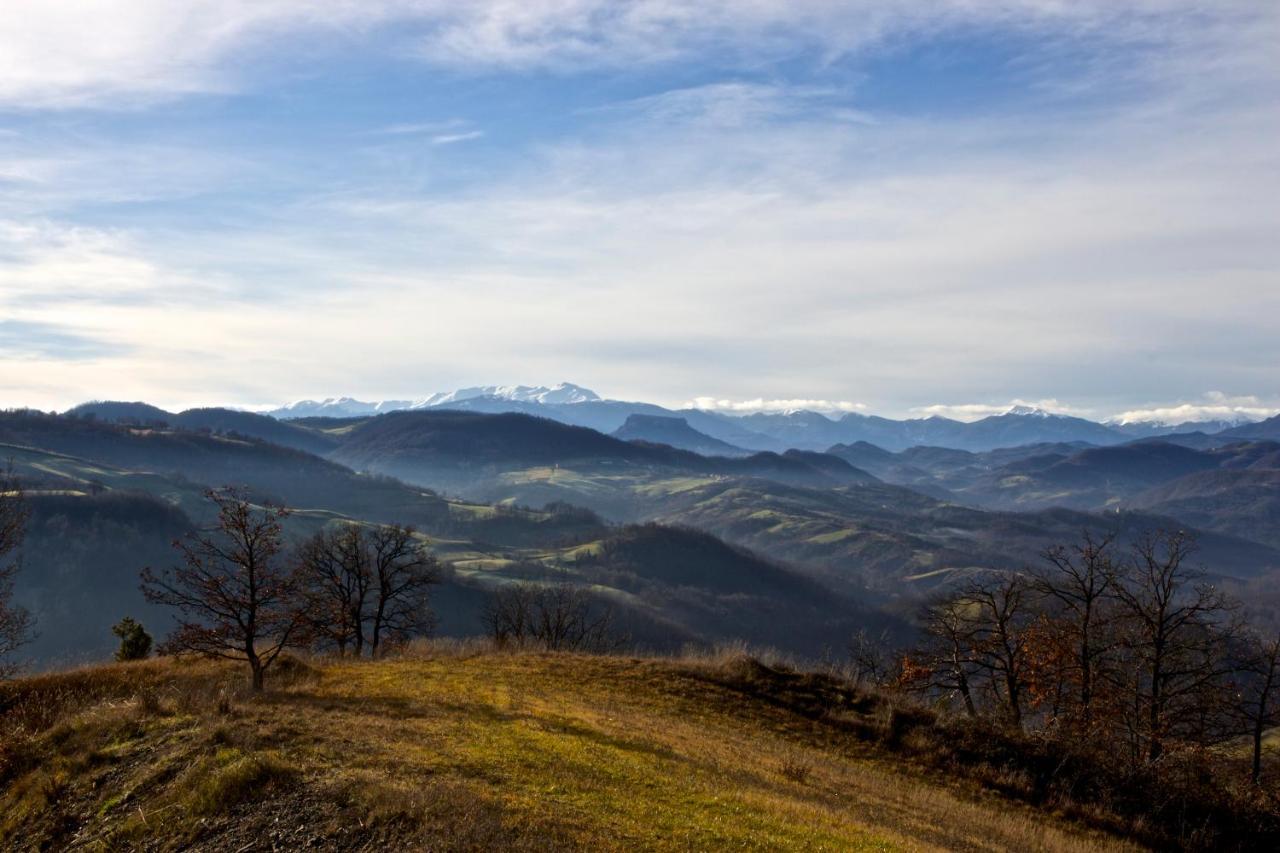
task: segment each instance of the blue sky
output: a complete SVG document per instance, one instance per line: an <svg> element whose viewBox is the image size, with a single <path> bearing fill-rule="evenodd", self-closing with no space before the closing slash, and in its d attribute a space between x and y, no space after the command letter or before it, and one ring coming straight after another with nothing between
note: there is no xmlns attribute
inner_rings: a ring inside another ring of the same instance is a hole
<svg viewBox="0 0 1280 853"><path fill-rule="evenodd" d="M738 409L820 400L823 408L975 416L1021 400L1090 416L1268 414L1280 407L1280 57L1280 5L1239 0L1062 0L778 2L337 0L321 4L284 0L17 0L0 31L0 405L63 408L88 398L145 399L163 405L268 405L303 397L411 398L466 384L577 381L607 396Z"/></svg>

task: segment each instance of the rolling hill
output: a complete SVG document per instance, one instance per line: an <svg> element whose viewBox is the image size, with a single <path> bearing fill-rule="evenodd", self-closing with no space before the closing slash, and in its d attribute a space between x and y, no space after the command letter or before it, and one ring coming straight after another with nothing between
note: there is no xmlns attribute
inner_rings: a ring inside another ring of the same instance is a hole
<svg viewBox="0 0 1280 853"><path fill-rule="evenodd" d="M1029 774L994 785L1017 745L991 732L991 761L969 753L958 772L933 770L970 737L926 711L904 712L835 678L766 666L750 659L673 660L458 651L428 646L416 657L372 662L317 661L284 666L261 699L240 692L241 673L224 665L163 660L85 669L0 686L0 847L211 851L425 849L447 851L815 849L1131 850L1136 845L1059 816L1063 809L1120 828L1101 804L1082 807L1037 796Z"/></svg>
<svg viewBox="0 0 1280 853"><path fill-rule="evenodd" d="M1033 561L1051 543L1074 540L1083 528L1136 530L1180 523L1167 516L1147 511L1114 512L1116 495L1127 500L1155 484L1206 469L1237 464L1268 465L1271 454L1242 446L1206 452L1149 440L1105 449L1058 443L983 452L921 446L894 454L866 445L836 447L834 455L795 451L730 460L703 457L654 445L629 444L592 432L526 416L419 412L384 416L353 427L347 447L374 447L378 456L347 458L355 466L370 458L381 469L423 484L445 484L473 499L536 505L557 500L588 507L613 520L689 525L809 572L829 585L858 596L866 586L888 595L903 592L905 583L926 589L956 574L984 567L1015 569ZM1203 535L1206 562L1222 576L1251 577L1280 566L1280 555L1263 541L1215 522ZM883 483L836 455L853 448L853 458L889 476L912 471L908 487ZM1089 515L1088 510L1112 508L1107 515Z"/></svg>
<svg viewBox="0 0 1280 853"><path fill-rule="evenodd" d="M1132 506L1149 512L1175 517L1193 525L1255 540L1280 549L1280 465L1275 468L1247 469L1226 468L1200 472L1151 488L1135 496L1130 502Z"/></svg>
<svg viewBox="0 0 1280 853"><path fill-rule="evenodd" d="M412 482L486 498L490 485L507 472L540 469L574 468L617 478L647 478L656 470L704 475L755 476L776 479L782 482L833 485L872 477L831 456L761 452L740 458L709 457L663 445L625 441L585 427L570 426L551 419L511 413L495 415L447 410L394 412L356 424L342 436L341 444L328 456L353 468L388 474ZM562 498L560 494L549 488L533 504Z"/></svg>
<svg viewBox="0 0 1280 853"><path fill-rule="evenodd" d="M917 595L983 567L1016 571L1036 562L1046 546L1076 541L1082 530L1115 531L1125 540L1140 531L1177 525L1171 517L1142 512L1095 514L1065 509L1013 513L975 509L941 501L899 487L877 484L836 489L810 489L756 481L720 481L691 485L674 483L666 490L659 483L647 490L645 516L660 522L689 524L768 556L806 570L830 586L868 587L884 595ZM1250 579L1280 568L1280 551L1254 540L1201 529L1199 559L1216 575Z"/></svg>
<svg viewBox="0 0 1280 853"><path fill-rule="evenodd" d="M1050 545L1074 540L1083 528L1123 532L1188 523L1200 530L1205 566L1222 577L1253 578L1280 567L1274 508L1277 445L1257 442L1203 451L1151 440L1102 449L1058 443L982 452L920 446L896 453L864 444L837 446L832 454L795 450L736 458L709 457L663 445L631 442L543 418L430 409L348 420L317 420L296 428L322 433L336 445L327 458L239 436L27 413L0 414L0 440L36 499L41 527L20 594L53 625L69 624L76 608L52 606L59 588L73 584L92 592L97 578L123 577L162 555L175 528L205 521L204 486L234 483L296 508L289 530L300 537L334 522L414 523L451 572L437 599L443 631L474 634L486 596L505 582L561 577L591 589L616 609L633 638L654 649L742 636L810 655L845 636L857 621L894 627L878 608L897 597L900 608L939 585L982 568L1020 569ZM102 621L85 620L85 635L66 631L64 645L40 647L45 658L71 660L78 649L102 649ZM120 526L118 497L144 495L153 503L130 504L138 522ZM98 615L113 620L139 606L132 592ZM878 480L849 459L891 478L908 479L907 487ZM610 523L658 522L663 528L615 528ZM1105 506L1126 510L1098 515L1081 511ZM81 541L73 555L58 538Z"/></svg>
<svg viewBox="0 0 1280 853"><path fill-rule="evenodd" d="M43 635L27 652L42 665L95 659L111 648L110 624L130 614L163 632L169 617L144 603L137 589L138 570L172 561L171 541L209 517L202 491L206 486L245 482L257 494L294 507L287 530L295 539L337 522L414 523L449 569L434 601L443 632L461 636L483 632L480 613L491 591L511 581L561 579L590 588L614 609L631 640L647 648L673 650L688 642L711 644L736 636L769 643L802 654L815 654L858 624L891 625L874 607L816 586L812 580L692 530L656 528L612 529L590 512L559 504L539 510L450 500L391 479L361 475L332 462L275 445L211 435L30 414L0 417L4 445L27 489L33 510L24 570L19 578L18 601L36 613ZM591 432L610 449L650 451ZM37 443L96 455L90 458L30 446ZM804 464L774 457L788 467Z"/></svg>
<svg viewBox="0 0 1280 853"><path fill-rule="evenodd" d="M1159 499L1144 493L1168 484L1172 489L1182 478L1201 483L1212 482L1209 472L1241 470L1280 470L1280 444L1262 441L1197 446L1161 439L1148 439L1104 448L1074 444L1041 444L977 453L945 448L915 447L894 454L868 444L836 445L828 452L869 470L882 480L971 505L997 509L1036 510L1059 506L1081 509L1154 508ZM1218 494L1229 491L1233 478L1226 476L1216 478ZM1266 477L1255 477L1251 482L1255 487L1268 481Z"/></svg>
<svg viewBox="0 0 1280 853"><path fill-rule="evenodd" d="M324 454L335 447L337 442L324 433L304 428L298 425L260 414L223 408L200 408L171 413L144 403L94 402L76 406L65 414L72 417L91 417L101 421L141 426L164 425L195 432L203 431L256 439L315 454Z"/></svg>

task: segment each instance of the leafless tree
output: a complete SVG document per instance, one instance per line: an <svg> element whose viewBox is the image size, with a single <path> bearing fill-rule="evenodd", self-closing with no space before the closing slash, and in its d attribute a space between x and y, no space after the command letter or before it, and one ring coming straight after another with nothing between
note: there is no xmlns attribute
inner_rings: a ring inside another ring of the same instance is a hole
<svg viewBox="0 0 1280 853"><path fill-rule="evenodd" d="M319 532L299 549L299 561L301 594L312 639L334 644L342 655L350 647L358 658L368 649L370 656L377 657L389 644L427 633L435 626L429 598L430 588L440 581L439 564L427 550L413 528L399 525L375 526L348 524L339 529Z"/></svg>
<svg viewBox="0 0 1280 853"><path fill-rule="evenodd" d="M935 690L960 697L967 714L972 717L978 713L974 697L973 682L977 669L971 634L971 627L965 612L966 605L954 595L931 602L923 610L922 621L926 642L924 647L908 657L912 662L907 668L907 676L927 690Z"/></svg>
<svg viewBox="0 0 1280 853"><path fill-rule="evenodd" d="M865 684L880 687L888 681L895 667L891 644L885 631L875 636L868 633L865 628L860 628L850 640L848 649L855 687Z"/></svg>
<svg viewBox="0 0 1280 853"><path fill-rule="evenodd" d="M1072 665L1078 686L1076 717L1085 728L1091 723L1097 672L1104 665L1109 645L1105 632L1110 618L1110 597L1115 570L1112 554L1114 534L1097 537L1085 530L1079 543L1070 546L1060 545L1046 550L1043 555L1047 567L1036 576L1034 587L1058 613L1056 623L1062 627L1073 653Z"/></svg>
<svg viewBox="0 0 1280 853"><path fill-rule="evenodd" d="M1265 638L1250 632L1244 638L1236 658L1235 675L1237 682L1237 712L1241 717L1252 743L1251 780L1256 786L1261 778L1264 735L1270 729L1280 724L1280 634L1272 634Z"/></svg>
<svg viewBox="0 0 1280 853"><path fill-rule="evenodd" d="M1223 650L1232 606L1219 590L1204 582L1202 574L1191 567L1188 560L1197 548L1193 536L1183 531L1158 531L1140 535L1112 584L1126 627L1125 635L1133 670L1120 683L1132 691L1133 725L1137 736L1146 740L1146 761L1155 763L1163 753L1166 738L1181 728L1195 733L1207 724L1202 700L1213 696L1230 668Z"/></svg>
<svg viewBox="0 0 1280 853"><path fill-rule="evenodd" d="M493 594L484 616L492 637L500 647L536 647L554 651L606 651L619 645L621 641L613 632L613 614L611 609L600 604L586 589L567 582L539 584L521 582L504 585Z"/></svg>
<svg viewBox="0 0 1280 853"><path fill-rule="evenodd" d="M181 556L179 564L158 573L147 567L142 573L142 588L149 601L175 607L180 613L177 627L162 649L174 653L189 652L247 662L251 671L251 686L256 691L262 691L265 672L304 624L303 613L298 605L296 571L285 561L282 522L289 512L281 506L254 506L243 491L230 488L205 492L217 509L217 520L211 529L198 530L173 543Z"/></svg>
<svg viewBox="0 0 1280 853"><path fill-rule="evenodd" d="M370 620L370 636L371 655L377 657L388 641L399 642L415 635L428 633L434 626L434 617L429 606L429 589L440 581L439 564L418 538L414 529L399 524L374 528L368 535L372 559L372 591L374 598Z"/></svg>
<svg viewBox="0 0 1280 853"><path fill-rule="evenodd" d="M364 533L360 525L348 524L336 529L319 532L299 548L300 580L308 627L314 638L333 644L341 655L345 655L349 646L358 658L364 651L368 601L373 583L372 559Z"/></svg>
<svg viewBox="0 0 1280 853"><path fill-rule="evenodd" d="M14 580L21 564L18 554L24 539L29 511L22 488L10 465L0 475L0 679L11 677L21 669L18 664L6 661L13 653L30 641L34 620L29 612L13 603Z"/></svg>
<svg viewBox="0 0 1280 853"><path fill-rule="evenodd" d="M1024 695L1028 672L1028 629L1033 616L1028 579L1019 574L992 573L971 581L964 586L958 597L966 638L973 652L972 657L979 671L985 674L987 682L1013 726L1022 726Z"/></svg>

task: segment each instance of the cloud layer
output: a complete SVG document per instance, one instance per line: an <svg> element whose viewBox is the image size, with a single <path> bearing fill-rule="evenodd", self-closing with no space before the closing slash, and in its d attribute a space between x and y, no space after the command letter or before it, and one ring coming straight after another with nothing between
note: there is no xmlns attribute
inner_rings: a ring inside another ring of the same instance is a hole
<svg viewBox="0 0 1280 853"><path fill-rule="evenodd" d="M1269 4L1026 0L909 2L412 2L19 2L21 14L0 21L0 316L23 367L0 374L4 403L63 407L86 397L148 398L160 404L267 403L306 396L412 397L450 386L569 377L610 395L743 411L788 408L978 416L1008 407L974 402L1040 398L1043 409L1099 415L1266 409L1279 395L1279 209L1279 11ZM1224 401L1199 399L1207 388L1224 388Z"/></svg>

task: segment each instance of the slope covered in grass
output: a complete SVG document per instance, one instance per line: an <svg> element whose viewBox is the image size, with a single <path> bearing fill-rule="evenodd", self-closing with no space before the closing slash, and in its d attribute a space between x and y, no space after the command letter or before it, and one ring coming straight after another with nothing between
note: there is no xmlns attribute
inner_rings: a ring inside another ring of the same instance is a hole
<svg viewBox="0 0 1280 853"><path fill-rule="evenodd" d="M1046 850L1123 849L1124 845L977 787L904 764L867 732L888 731L874 721L885 707L826 679L771 670L745 659L696 662L554 655L465 654L428 650L418 657L374 663L311 663L280 673L259 700L238 693L243 673L222 666L155 661L46 676L0 687L6 738L0 741L0 848L9 849L375 850L710 849L915 850L919 849Z"/></svg>

